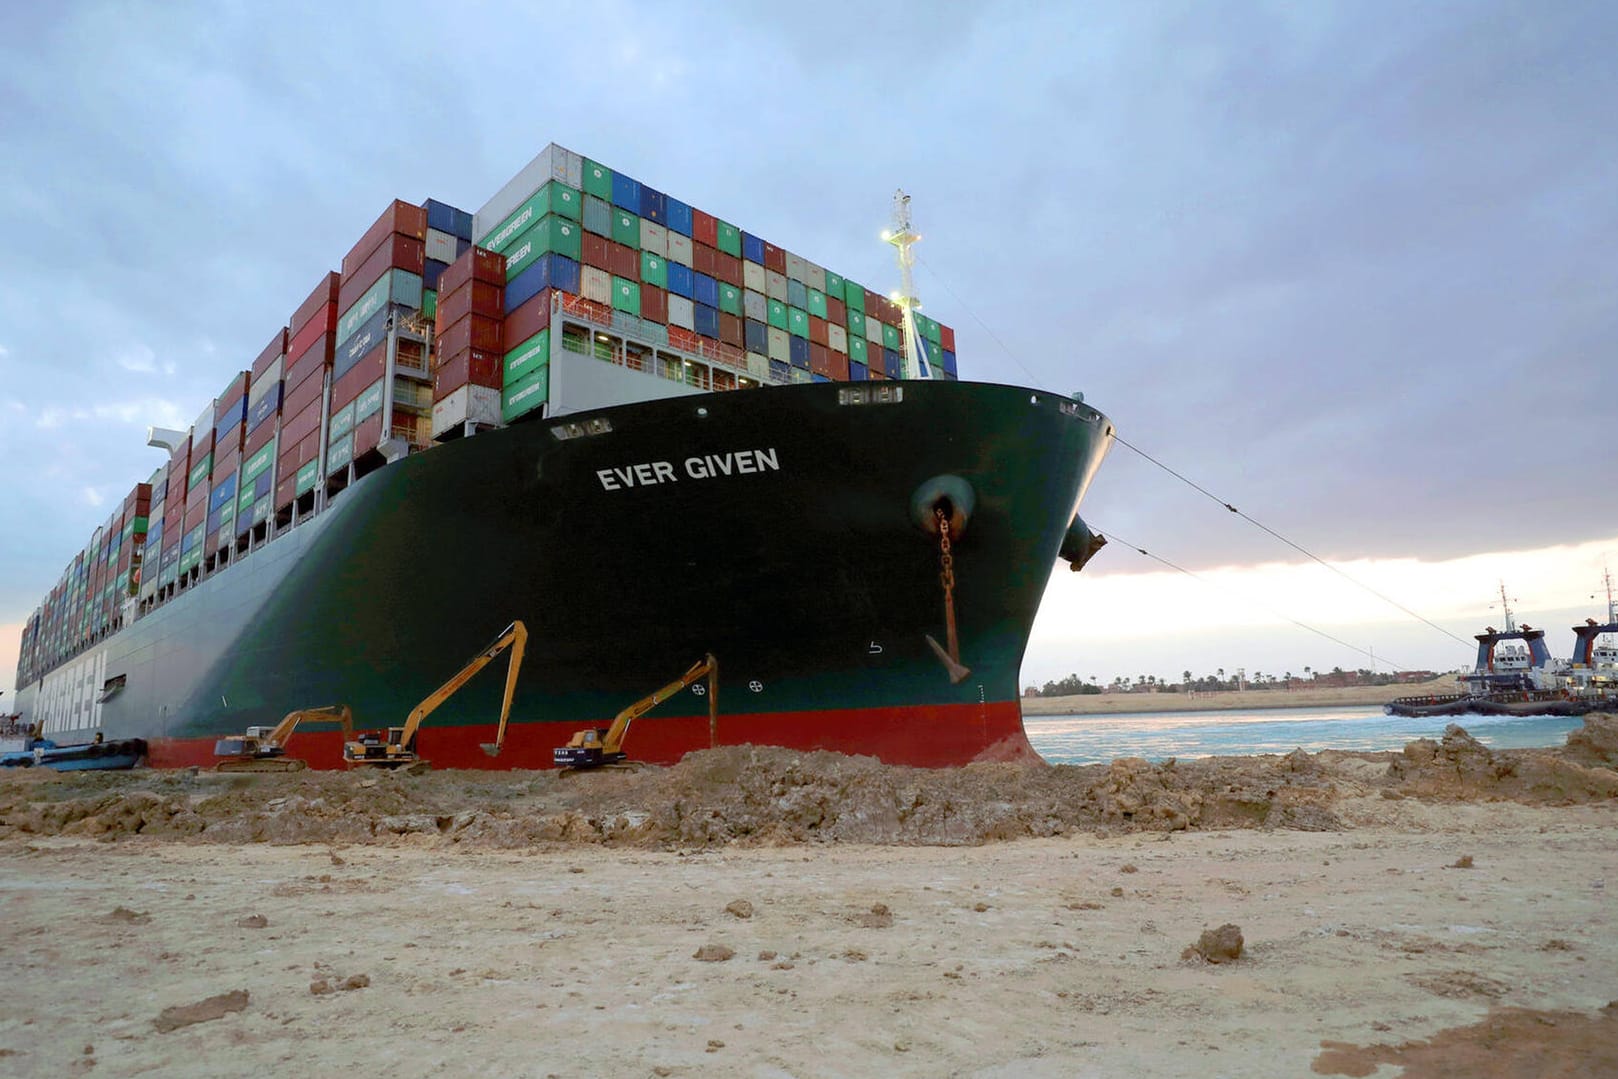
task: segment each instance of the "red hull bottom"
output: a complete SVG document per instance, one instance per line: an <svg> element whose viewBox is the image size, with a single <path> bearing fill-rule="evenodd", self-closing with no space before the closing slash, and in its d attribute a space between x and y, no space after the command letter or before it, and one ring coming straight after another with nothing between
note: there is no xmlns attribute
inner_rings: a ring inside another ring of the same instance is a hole
<svg viewBox="0 0 1618 1079"><path fill-rule="evenodd" d="M720 716L712 744L707 717L642 718L632 727L628 741L630 759L655 764L674 764L689 752L717 745L753 744L874 756L889 764L922 767L953 767L981 761L1040 761L1025 735L1018 701L971 704ZM478 746L495 739L495 724L433 728L425 725L418 734L418 752L435 767L492 770L553 768L552 750L590 723L586 719L572 728L556 723L511 725L500 757L488 757ZM215 736L198 739L149 739L149 765L160 768L213 767ZM342 768L340 733L322 730L296 734L288 755L319 769Z"/></svg>

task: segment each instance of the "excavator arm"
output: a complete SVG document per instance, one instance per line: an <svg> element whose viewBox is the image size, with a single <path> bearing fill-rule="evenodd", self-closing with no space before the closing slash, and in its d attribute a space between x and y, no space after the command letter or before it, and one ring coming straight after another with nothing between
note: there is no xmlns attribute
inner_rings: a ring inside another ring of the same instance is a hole
<svg viewBox="0 0 1618 1079"><path fill-rule="evenodd" d="M307 709L303 709L288 713L270 733L264 741L270 745L284 749L300 723L306 721L314 722L334 720L339 723L344 740L349 740L353 736L352 713L348 705L331 705Z"/></svg>
<svg viewBox="0 0 1618 1079"><path fill-rule="evenodd" d="M524 622L517 620L512 623L492 642L446 682L420 702L408 717L400 735L399 745L413 752L415 737L423 721L479 672L509 647L511 653L496 742L482 746L491 756L498 754L503 744L516 684L526 644L527 632Z"/></svg>
<svg viewBox="0 0 1618 1079"><path fill-rule="evenodd" d="M710 652L677 679L627 707L618 714L603 739L603 751L608 754L620 753L632 722L672 696L706 676L710 681L708 692L711 700L718 689L714 683L717 672L717 662Z"/></svg>

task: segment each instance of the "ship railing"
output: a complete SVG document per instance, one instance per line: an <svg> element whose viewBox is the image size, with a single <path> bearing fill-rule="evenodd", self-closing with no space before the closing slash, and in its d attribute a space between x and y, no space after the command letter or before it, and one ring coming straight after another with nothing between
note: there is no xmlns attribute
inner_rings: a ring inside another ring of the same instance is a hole
<svg viewBox="0 0 1618 1079"><path fill-rule="evenodd" d="M726 342L712 340L680 327L652 323L613 309L609 306L571 293L557 292L553 303L553 314L559 313L598 328L635 337L639 342L657 347L667 347L691 357L722 365L749 377L767 382L774 381L751 370L745 349Z"/></svg>

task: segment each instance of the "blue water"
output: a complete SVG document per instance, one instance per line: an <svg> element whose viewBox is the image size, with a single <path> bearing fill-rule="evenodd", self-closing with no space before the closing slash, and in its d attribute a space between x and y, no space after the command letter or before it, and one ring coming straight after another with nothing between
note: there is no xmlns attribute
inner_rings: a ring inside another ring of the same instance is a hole
<svg viewBox="0 0 1618 1079"><path fill-rule="evenodd" d="M1294 749L1395 750L1417 737L1439 738L1448 723L1457 723L1491 749L1561 746L1567 732L1583 725L1580 718L1546 716L1528 717L1493 717L1475 716L1411 718L1385 715L1379 707L1344 708L1271 709L1225 712L1165 712L1109 715L1025 716L1024 724L1033 747L1049 762L1063 764L1092 764L1130 755L1154 760L1289 752Z"/></svg>

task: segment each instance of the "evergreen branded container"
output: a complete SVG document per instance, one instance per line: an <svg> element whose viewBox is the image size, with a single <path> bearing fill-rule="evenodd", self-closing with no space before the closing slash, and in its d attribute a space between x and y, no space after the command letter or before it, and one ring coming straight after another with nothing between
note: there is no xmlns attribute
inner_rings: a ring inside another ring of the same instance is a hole
<svg viewBox="0 0 1618 1079"><path fill-rule="evenodd" d="M518 417L538 409L548 400L548 366L542 365L516 384L510 384L501 392L502 422L510 423Z"/></svg>
<svg viewBox="0 0 1618 1079"><path fill-rule="evenodd" d="M507 353L503 360L503 383L508 386L516 385L548 364L550 352L550 330L543 329Z"/></svg>

